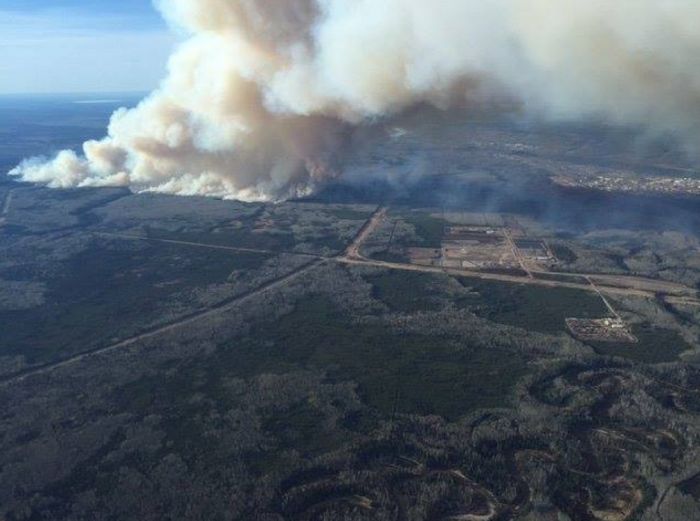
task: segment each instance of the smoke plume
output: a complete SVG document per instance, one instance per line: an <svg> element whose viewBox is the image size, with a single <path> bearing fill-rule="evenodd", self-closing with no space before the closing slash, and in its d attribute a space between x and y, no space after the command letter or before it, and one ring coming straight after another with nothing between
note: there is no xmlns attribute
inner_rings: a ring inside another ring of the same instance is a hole
<svg viewBox="0 0 700 521"><path fill-rule="evenodd" d="M82 156L65 150L49 161L34 159L23 162L11 174L54 187L115 185L178 194L202 194L249 200L271 200L306 194L337 170L337 153L353 128L370 125L422 103L442 108L505 98L519 101L525 111L551 118L597 118L687 136L689 145L696 146L700 128L700 3L696 0L329 0L161 0L156 4L170 23L188 36L169 60L168 73L159 88L132 110L119 109L112 117L106 138L85 143Z"/></svg>

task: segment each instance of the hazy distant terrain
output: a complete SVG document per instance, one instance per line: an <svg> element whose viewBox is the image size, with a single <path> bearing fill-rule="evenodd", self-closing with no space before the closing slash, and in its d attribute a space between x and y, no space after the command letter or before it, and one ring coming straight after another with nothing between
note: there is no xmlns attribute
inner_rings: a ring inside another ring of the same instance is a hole
<svg viewBox="0 0 700 521"><path fill-rule="evenodd" d="M268 204L131 192L122 188L54 190L2 179L0 191L0 516L7 520L74 519L379 520L682 521L700 518L700 199L564 188L550 181L557 174L598 175L695 176L691 165L669 143L649 142L624 129L579 126L540 126L503 116L479 115L466 122L422 113L423 123L396 121L357 143L346 159L345 175L307 199ZM0 101L0 165L4 171L25 156L77 145L100 131L114 105L74 105L71 100ZM572 317L591 329L571 329Z"/></svg>
<svg viewBox="0 0 700 521"><path fill-rule="evenodd" d="M112 113L119 107L136 105L140 97L133 95L103 95L32 96L10 95L0 95L0 180L4 177L6 172L18 165L24 159L35 156L52 156L62 149L67 148L78 150L86 140L100 137Z"/></svg>

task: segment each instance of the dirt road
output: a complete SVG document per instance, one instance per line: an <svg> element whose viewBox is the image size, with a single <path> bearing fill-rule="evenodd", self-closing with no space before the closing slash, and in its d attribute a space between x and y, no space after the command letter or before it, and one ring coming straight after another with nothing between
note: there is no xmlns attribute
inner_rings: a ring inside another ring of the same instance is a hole
<svg viewBox="0 0 700 521"><path fill-rule="evenodd" d="M555 275L559 277L567 277L592 279L595 284L606 286L616 286L626 288L638 289L652 293L663 293L678 296L687 296L694 297L699 293L696 289L674 282L665 280L653 279L631 275L618 275L594 273L560 272L533 271L533 275Z"/></svg>
<svg viewBox="0 0 700 521"><path fill-rule="evenodd" d="M601 292L593 281L590 277L586 277L586 279L590 284L594 290L596 292L610 312L616 319L621 320L620 316L605 296Z"/></svg>
<svg viewBox="0 0 700 521"><path fill-rule="evenodd" d="M532 273L526 264L521 254L519 249L516 244L509 231L508 228L503 228L503 234L505 239L513 255L519 264L521 268L527 275L527 277L531 279L534 278Z"/></svg>
<svg viewBox="0 0 700 521"><path fill-rule="evenodd" d="M96 235L113 238L117 238L127 240L135 240L151 242L155 242L204 248L221 250L244 253L268 254L272 255L287 254L313 258L327 258L320 254L281 250L273 250L249 248L221 245L168 239L154 238L135 235L104 232L92 232Z"/></svg>
<svg viewBox="0 0 700 521"><path fill-rule="evenodd" d="M547 280L535 278L535 275L553 275L549 272L533 271L527 269L522 259L516 253L517 249L512 238L508 233L506 238L527 276L510 275L477 271L378 261L363 256L360 251L363 244L385 217L388 207L380 207L361 229L357 236L342 256L334 257L334 261L347 264L362 264L389 269L447 274L513 283L529 284L550 287L563 287L610 294L656 298L659 293L668 295L667 300L673 303L673 299L683 299L682 303L689 305L700 305L697 290L674 282L631 276L598 274L592 273L553 273L563 277L580 277L586 279L587 284L557 280Z"/></svg>
<svg viewBox="0 0 700 521"><path fill-rule="evenodd" d="M408 264L395 263L368 259L356 259L345 257L339 257L334 261L342 263L356 265L366 265L389 269L408 271L432 273L445 273L451 275L520 284L536 285L547 287L560 287L585 290L585 291L597 293L596 289L603 293L613 295L634 296L653 299L657 296L656 292L632 288L599 285L595 286L588 284L537 279L531 279L527 277L484 272ZM683 303L691 305L695 304L700 305L700 300L685 297Z"/></svg>
<svg viewBox="0 0 700 521"><path fill-rule="evenodd" d="M585 278L591 285L582 283L540 279L532 275L554 275L543 271L530 271L526 277L461 269L455 269L378 261L366 257L361 254L361 247L386 216L388 207L379 207L359 230L355 238L341 255L334 257L326 257L322 255L292 251L280 251L209 244L187 241L154 238L125 234L102 232L96 232L97 235L132 240L152 241L172 244L237 252L268 254L277 254L284 253L312 258L326 259L336 262L348 264L363 264L390 269L439 273L512 283L532 284L547 287L561 287L613 294L654 298L660 293L666 295L667 302L688 305L700 305L696 290L674 282L631 276L588 273L553 273L560 277Z"/></svg>
<svg viewBox="0 0 700 521"><path fill-rule="evenodd" d="M90 357L107 353L127 347L136 343L177 329L213 315L227 311L265 292L281 286L325 263L340 260L342 256L328 258L311 254L299 254L314 258L310 262L284 275L267 282L257 288L223 301L211 307L183 316L170 323L156 327L110 345L82 352L63 360L28 369L20 373L0 378L0 387L18 383L30 377L51 372L57 369L78 363ZM281 253L260 249L240 248L164 239L158 239L122 234L99 232L98 235L125 239L155 241L198 247L221 249L240 252L263 253ZM360 229L344 255L354 250L359 256L359 247L384 216L386 209L379 207Z"/></svg>
<svg viewBox="0 0 700 521"><path fill-rule="evenodd" d="M93 356L99 355L127 347L141 341L172 331L200 320L232 309L265 292L279 287L308 272L329 260L323 259L316 259L287 274L267 282L255 289L224 301L209 308L189 314L165 325L156 327L110 345L82 352L61 361L31 368L21 373L3 377L0 381L0 387L18 383L30 377L51 372L57 369L75 364Z"/></svg>
<svg viewBox="0 0 700 521"><path fill-rule="evenodd" d="M686 306L700 306L700 299L694 299L685 297L681 297L665 296L664 299L667 303L675 305Z"/></svg>
<svg viewBox="0 0 700 521"><path fill-rule="evenodd" d="M355 238L346 250L344 256L338 258L356 259L360 260L365 258L360 254L360 248L366 240L377 227L385 217L389 208L380 206L372 215L359 231Z"/></svg>
<svg viewBox="0 0 700 521"><path fill-rule="evenodd" d="M7 214L8 216L11 206L14 189L10 189L6 195L2 208L0 212L0 226L6 225Z"/></svg>

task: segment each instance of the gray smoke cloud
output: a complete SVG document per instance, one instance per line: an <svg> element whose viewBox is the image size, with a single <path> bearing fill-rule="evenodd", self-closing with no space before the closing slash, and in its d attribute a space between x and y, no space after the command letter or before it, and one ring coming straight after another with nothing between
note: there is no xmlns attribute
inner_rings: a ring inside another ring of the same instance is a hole
<svg viewBox="0 0 700 521"><path fill-rule="evenodd" d="M335 154L353 127L371 124L421 103L442 107L507 98L519 101L527 112L551 118L597 118L687 136L689 147L697 145L700 123L700 3L696 0L375 0L159 0L157 6L174 27L188 35L169 61L168 72L160 87L135 108L114 113L105 139L85 143L82 156L65 150L52 160L28 159L10 173L26 180L55 187L116 185L160 192L209 195L246 200L274 200L307 194L335 172Z"/></svg>

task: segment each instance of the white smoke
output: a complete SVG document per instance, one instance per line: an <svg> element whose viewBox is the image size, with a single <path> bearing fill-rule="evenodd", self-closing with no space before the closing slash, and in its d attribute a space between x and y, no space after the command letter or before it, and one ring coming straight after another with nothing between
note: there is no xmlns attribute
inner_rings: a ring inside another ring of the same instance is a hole
<svg viewBox="0 0 700 521"><path fill-rule="evenodd" d="M82 158L66 150L50 161L27 160L10 173L54 187L112 185L179 194L202 194L250 200L266 200L306 194L334 171L334 154L353 125L369 124L423 102L440 107L506 96L520 101L525 109L543 116L573 118L594 117L688 136L690 145L695 145L700 129L700 0L331 0L160 0L157 5L167 19L189 36L170 59L168 74L158 89L134 109L115 112L104 140L86 142Z"/></svg>

